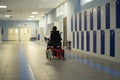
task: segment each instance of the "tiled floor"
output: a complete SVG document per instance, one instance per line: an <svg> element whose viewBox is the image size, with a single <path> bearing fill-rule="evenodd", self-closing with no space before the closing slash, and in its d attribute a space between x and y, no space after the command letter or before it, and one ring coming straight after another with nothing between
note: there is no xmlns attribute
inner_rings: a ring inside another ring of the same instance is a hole
<svg viewBox="0 0 120 80"><path fill-rule="evenodd" d="M46 45L42 43L32 42L10 42L6 42L4 43L0 43L0 80L120 80L120 64L110 61L87 55L77 55L72 53L76 53L73 51L66 51L66 59L64 60L50 60L46 59L45 51Z"/></svg>

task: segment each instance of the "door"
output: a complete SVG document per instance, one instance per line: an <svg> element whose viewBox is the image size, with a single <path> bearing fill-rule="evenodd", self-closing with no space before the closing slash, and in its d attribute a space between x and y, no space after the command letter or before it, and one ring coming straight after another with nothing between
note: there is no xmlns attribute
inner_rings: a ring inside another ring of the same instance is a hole
<svg viewBox="0 0 120 80"><path fill-rule="evenodd" d="M63 46L66 46L67 38L67 17L64 17L63 20Z"/></svg>
<svg viewBox="0 0 120 80"><path fill-rule="evenodd" d="M8 40L13 40L18 41L19 39L19 29L17 28L8 28Z"/></svg>
<svg viewBox="0 0 120 80"><path fill-rule="evenodd" d="M31 34L31 28L20 28L20 40L22 41L26 41L30 40Z"/></svg>

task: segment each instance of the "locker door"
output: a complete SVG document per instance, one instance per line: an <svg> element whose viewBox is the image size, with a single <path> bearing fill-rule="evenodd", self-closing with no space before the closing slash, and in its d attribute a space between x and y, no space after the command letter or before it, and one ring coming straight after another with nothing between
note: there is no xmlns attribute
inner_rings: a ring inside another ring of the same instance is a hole
<svg viewBox="0 0 120 80"><path fill-rule="evenodd" d="M91 9L90 14L90 30L93 30L93 9Z"/></svg>
<svg viewBox="0 0 120 80"><path fill-rule="evenodd" d="M114 30L110 30L110 56L114 57L115 55L115 31Z"/></svg>
<svg viewBox="0 0 120 80"><path fill-rule="evenodd" d="M73 31L73 48L75 48L75 33Z"/></svg>
<svg viewBox="0 0 120 80"><path fill-rule="evenodd" d="M82 47L81 45L81 50L84 50L84 32L82 30L81 35L81 41Z"/></svg>
<svg viewBox="0 0 120 80"><path fill-rule="evenodd" d="M77 44L77 49L79 49L79 32L77 32L77 42L76 40Z"/></svg>
<svg viewBox="0 0 120 80"><path fill-rule="evenodd" d="M86 36L86 50L89 51L90 51L90 33L91 32L87 31Z"/></svg>
<svg viewBox="0 0 120 80"><path fill-rule="evenodd" d="M73 31L73 16L71 16L71 31Z"/></svg>
<svg viewBox="0 0 120 80"><path fill-rule="evenodd" d="M75 31L75 15L73 15L73 31Z"/></svg>
<svg viewBox="0 0 120 80"><path fill-rule="evenodd" d="M87 11L85 11L84 14L84 30L87 30Z"/></svg>
<svg viewBox="0 0 120 80"><path fill-rule="evenodd" d="M97 37L96 39L97 35L95 30L93 33L93 52L96 53L97 45Z"/></svg>
<svg viewBox="0 0 120 80"><path fill-rule="evenodd" d="M101 9L100 5L97 9L97 29L100 30L101 28Z"/></svg>
<svg viewBox="0 0 120 80"><path fill-rule="evenodd" d="M105 7L106 7L106 29L110 29L110 3L107 3Z"/></svg>
<svg viewBox="0 0 120 80"><path fill-rule="evenodd" d="M101 31L101 54L103 54L104 56L105 52L105 32L103 31Z"/></svg>
<svg viewBox="0 0 120 80"><path fill-rule="evenodd" d="M77 31L77 14L75 14L75 31Z"/></svg>
<svg viewBox="0 0 120 80"><path fill-rule="evenodd" d="M82 21L81 22L82 18L81 20L82 17L80 12L79 15L79 29L81 32Z"/></svg>
<svg viewBox="0 0 120 80"><path fill-rule="evenodd" d="M117 0L116 3L116 28L120 28L120 0Z"/></svg>
<svg viewBox="0 0 120 80"><path fill-rule="evenodd" d="M81 26L82 31L84 31L84 12L81 13L82 17L82 21L81 19L82 24L82 28Z"/></svg>
<svg viewBox="0 0 120 80"><path fill-rule="evenodd" d="M81 51L81 32L79 32L79 48Z"/></svg>
<svg viewBox="0 0 120 80"><path fill-rule="evenodd" d="M97 53L101 54L101 31L99 29L97 32L97 44L96 42L97 46Z"/></svg>

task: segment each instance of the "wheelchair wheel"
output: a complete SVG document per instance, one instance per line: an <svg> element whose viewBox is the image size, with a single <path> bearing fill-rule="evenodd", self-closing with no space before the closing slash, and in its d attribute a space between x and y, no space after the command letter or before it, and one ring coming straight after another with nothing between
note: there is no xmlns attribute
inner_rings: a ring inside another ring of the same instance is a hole
<svg viewBox="0 0 120 80"><path fill-rule="evenodd" d="M51 59L52 59L52 50L50 49L49 48L46 52L46 58Z"/></svg>

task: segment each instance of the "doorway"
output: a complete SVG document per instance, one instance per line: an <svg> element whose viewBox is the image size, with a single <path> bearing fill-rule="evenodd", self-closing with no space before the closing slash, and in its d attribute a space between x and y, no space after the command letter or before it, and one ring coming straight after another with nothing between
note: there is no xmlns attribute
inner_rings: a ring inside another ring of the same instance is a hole
<svg viewBox="0 0 120 80"><path fill-rule="evenodd" d="M13 41L17 41L21 40L22 41L26 41L30 40L31 34L31 28L8 28L8 40Z"/></svg>
<svg viewBox="0 0 120 80"><path fill-rule="evenodd" d="M64 47L67 46L67 17L64 17L63 20L63 45Z"/></svg>

